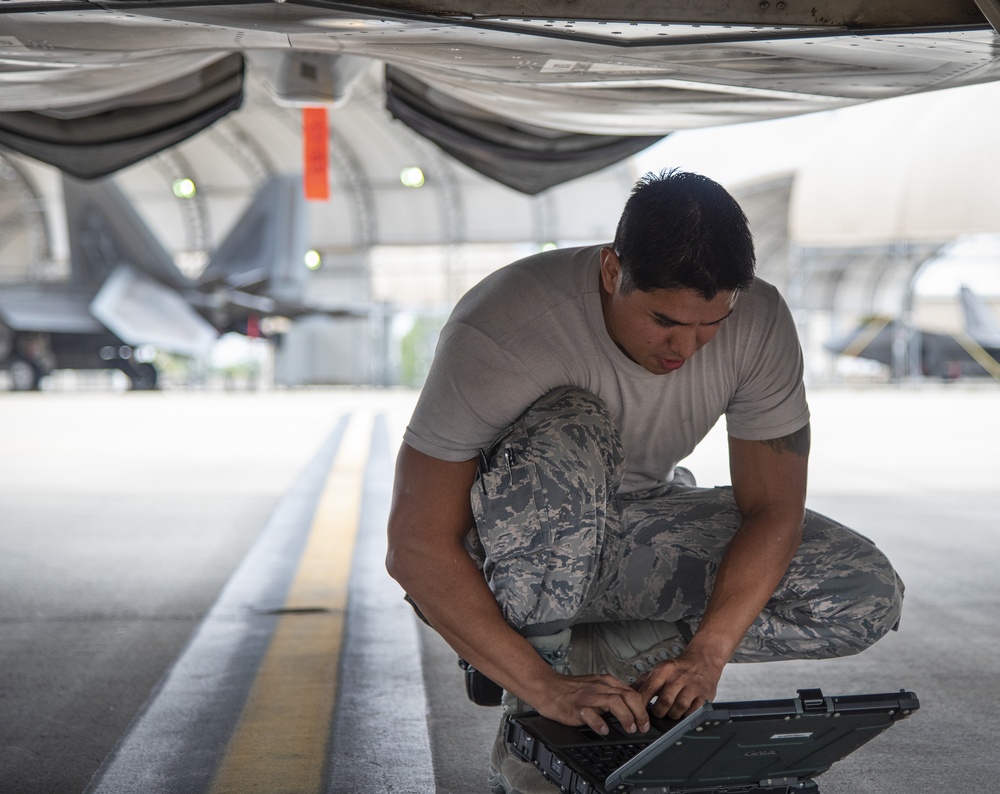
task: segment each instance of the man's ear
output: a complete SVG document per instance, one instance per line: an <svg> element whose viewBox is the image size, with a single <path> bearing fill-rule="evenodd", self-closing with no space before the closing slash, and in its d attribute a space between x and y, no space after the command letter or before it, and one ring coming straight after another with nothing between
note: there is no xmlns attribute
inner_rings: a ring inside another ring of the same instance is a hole
<svg viewBox="0 0 1000 794"><path fill-rule="evenodd" d="M605 247L600 249L601 265L601 280L602 286L605 292L610 295L615 294L618 286L621 269L621 265L618 256L612 248Z"/></svg>

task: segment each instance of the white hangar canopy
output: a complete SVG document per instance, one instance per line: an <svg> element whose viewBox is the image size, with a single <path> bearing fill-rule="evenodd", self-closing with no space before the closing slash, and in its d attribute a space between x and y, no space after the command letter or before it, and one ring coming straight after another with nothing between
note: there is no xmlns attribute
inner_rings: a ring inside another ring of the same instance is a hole
<svg viewBox="0 0 1000 794"><path fill-rule="evenodd" d="M814 156L801 166L795 181L790 212L790 231L793 242L801 246L849 246L880 245L904 241L945 242L965 234L1000 231L1000 161L996 149L996 131L1000 122L1000 85L988 84L869 104L837 112L826 136L815 141Z"/></svg>
<svg viewBox="0 0 1000 794"><path fill-rule="evenodd" d="M852 315L905 313L912 304L914 284L922 268L937 257L952 241L967 235L1000 232L1000 161L995 152L995 131L1000 120L1000 86L982 85L874 103L835 112L827 131L814 141L813 152L797 169L790 197L789 232L793 260L799 274L791 301L800 308L827 310Z"/></svg>

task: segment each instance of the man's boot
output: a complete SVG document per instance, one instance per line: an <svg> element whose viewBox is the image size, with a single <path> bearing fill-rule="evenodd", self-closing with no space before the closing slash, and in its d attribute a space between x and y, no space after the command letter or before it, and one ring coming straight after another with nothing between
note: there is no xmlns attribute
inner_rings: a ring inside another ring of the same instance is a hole
<svg viewBox="0 0 1000 794"><path fill-rule="evenodd" d="M686 646L685 638L677 623L653 620L625 620L603 623L581 624L573 627L571 650L567 659L573 674L595 673L612 675L624 683L633 684L643 674L660 662L675 658L681 654Z"/></svg>

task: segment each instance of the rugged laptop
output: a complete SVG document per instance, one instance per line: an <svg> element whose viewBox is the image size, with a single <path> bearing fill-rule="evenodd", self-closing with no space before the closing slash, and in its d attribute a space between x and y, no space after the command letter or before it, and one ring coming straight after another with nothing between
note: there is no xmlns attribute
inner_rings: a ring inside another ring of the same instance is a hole
<svg viewBox="0 0 1000 794"><path fill-rule="evenodd" d="M667 794L816 794L819 790L813 778L920 707L913 692L825 697L819 689L799 690L795 699L704 704L698 711L679 721L652 718L649 732L629 735L614 721L606 738L585 727L573 728L531 713L509 717L505 737L517 756L534 764L550 781L569 794L620 794L628 791Z"/></svg>

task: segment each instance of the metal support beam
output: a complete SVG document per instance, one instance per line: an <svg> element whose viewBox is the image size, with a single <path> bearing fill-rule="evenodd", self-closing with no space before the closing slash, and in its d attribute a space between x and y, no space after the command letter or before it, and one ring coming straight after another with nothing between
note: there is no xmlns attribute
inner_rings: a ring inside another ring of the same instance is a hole
<svg viewBox="0 0 1000 794"><path fill-rule="evenodd" d="M43 281L53 278L53 249L45 200L25 169L9 156L0 154L0 202L6 209L1 248L7 245L22 230L27 237L28 245L25 262L25 271L29 281Z"/></svg>
<svg viewBox="0 0 1000 794"><path fill-rule="evenodd" d="M1000 0L975 0L977 6L995 30L1000 34Z"/></svg>

